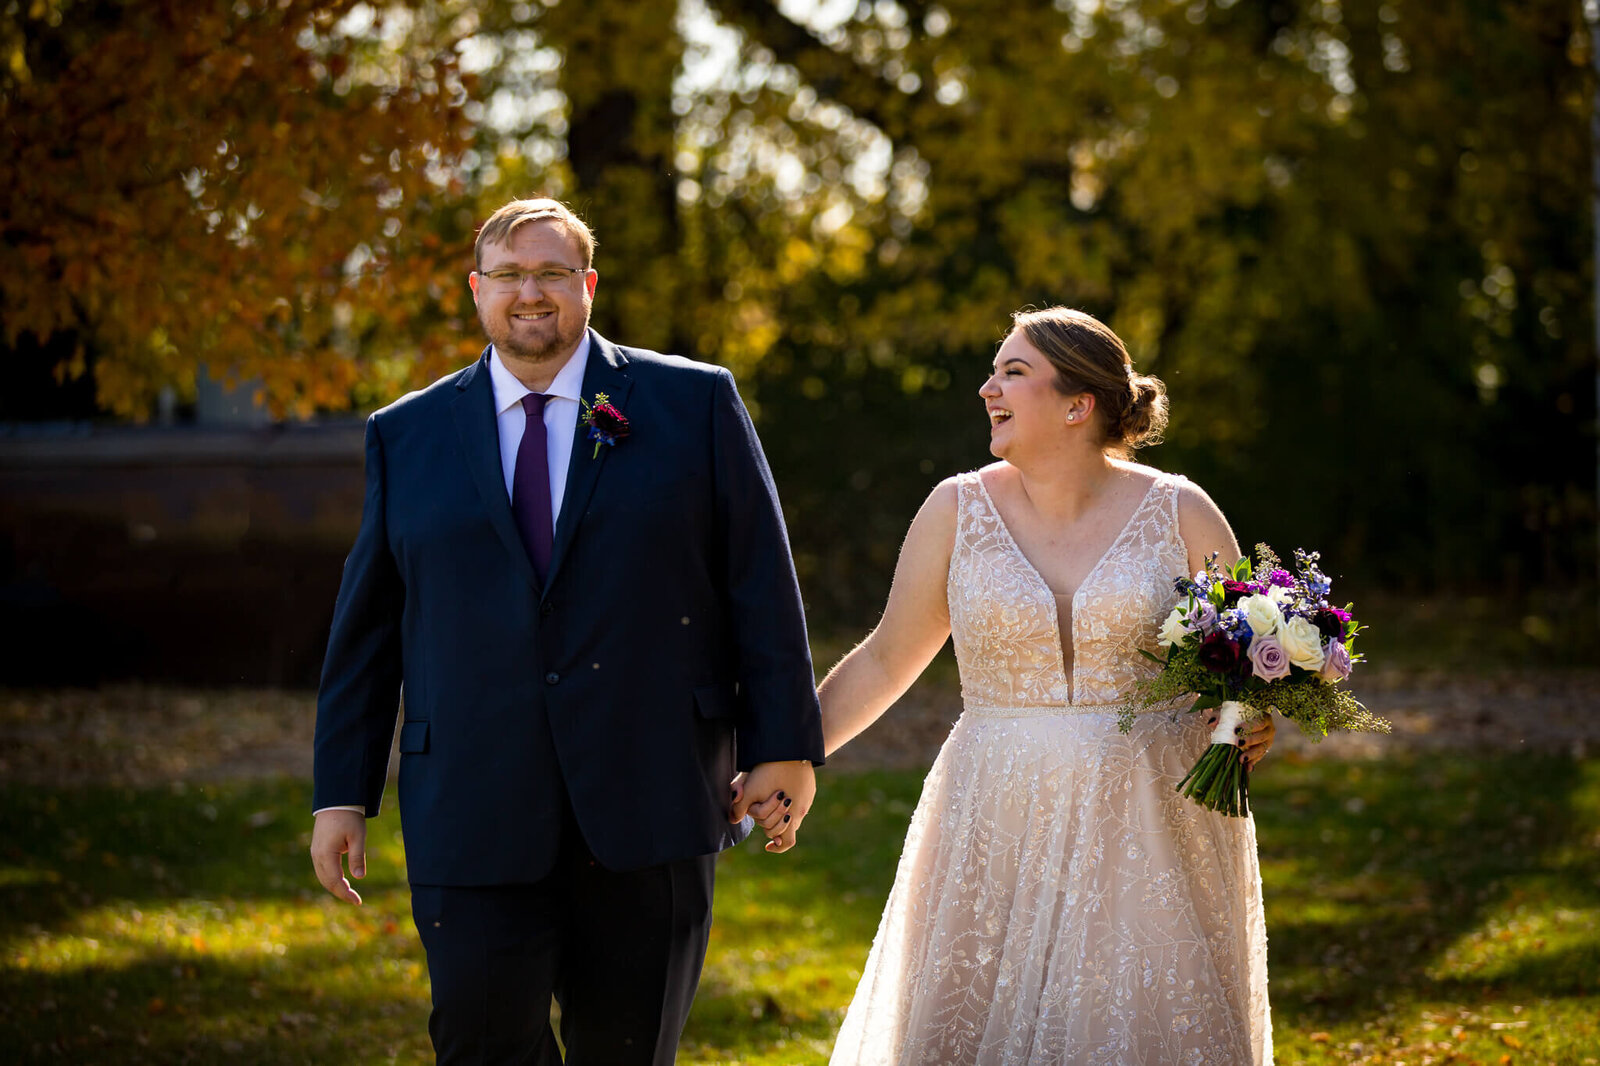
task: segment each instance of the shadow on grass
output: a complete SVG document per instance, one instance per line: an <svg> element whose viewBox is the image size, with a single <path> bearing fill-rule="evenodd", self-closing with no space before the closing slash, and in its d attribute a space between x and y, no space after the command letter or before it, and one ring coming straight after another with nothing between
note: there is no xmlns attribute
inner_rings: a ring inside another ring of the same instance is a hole
<svg viewBox="0 0 1600 1066"><path fill-rule="evenodd" d="M427 977L412 925L393 807L369 829L368 907L352 910L323 897L308 864L307 790L300 782L249 782L201 788L0 790L0 1061L277 1063L427 1061ZM1253 787L1266 890L1273 1006L1281 1046L1316 1057L1305 1037L1316 1029L1347 1033L1386 1016L1403 1030L1431 1003L1472 1007L1542 1001L1583 1006L1600 970L1593 920L1600 901L1600 761L1528 755L1399 757L1377 762L1279 762L1259 775ZM824 1060L871 943L921 783L917 772L829 773L796 851L768 855L753 841L725 855L719 867L712 946L679 1061L777 1065Z"/></svg>
<svg viewBox="0 0 1600 1066"><path fill-rule="evenodd" d="M313 875L308 851L311 825L308 787L300 781L279 780L219 785L176 785L164 788L2 789L0 795L0 940L28 931L60 929L81 913L112 899L145 905L183 899L311 899L322 892ZM404 876L396 815L390 804L382 817L369 824L370 877L361 886L363 893L403 886Z"/></svg>
<svg viewBox="0 0 1600 1066"><path fill-rule="evenodd" d="M1254 782L1255 809L1266 890L1270 979L1276 1024L1307 1031L1384 1016L1407 1004L1444 1003L1474 1005L1592 994L1600 967L1600 941L1580 930L1562 945L1546 944L1561 913L1600 909L1600 857L1590 843L1600 827L1600 763L1514 753L1499 757L1401 757L1373 763L1317 762L1272 767Z"/></svg>
<svg viewBox="0 0 1600 1066"><path fill-rule="evenodd" d="M231 1064L431 1061L425 1023L428 1011L426 982L408 982L409 969L396 969L385 978L380 966L340 948L303 948L264 963L257 959L198 958L157 952L127 964L42 974L0 971L0 1044L6 1062L143 1063Z"/></svg>

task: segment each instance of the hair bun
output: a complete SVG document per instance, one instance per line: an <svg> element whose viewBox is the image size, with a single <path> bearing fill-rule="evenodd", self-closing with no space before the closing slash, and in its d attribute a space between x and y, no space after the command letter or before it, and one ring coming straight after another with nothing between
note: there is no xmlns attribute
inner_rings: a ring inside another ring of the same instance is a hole
<svg viewBox="0 0 1600 1066"><path fill-rule="evenodd" d="M1169 407L1164 382L1152 376L1135 374L1130 377L1131 404L1120 421L1121 439L1131 448L1160 443L1169 419Z"/></svg>

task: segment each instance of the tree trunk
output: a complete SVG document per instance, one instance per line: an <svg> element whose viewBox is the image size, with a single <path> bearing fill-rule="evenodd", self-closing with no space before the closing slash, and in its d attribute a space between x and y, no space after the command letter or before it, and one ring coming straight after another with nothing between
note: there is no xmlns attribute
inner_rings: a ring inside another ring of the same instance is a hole
<svg viewBox="0 0 1600 1066"><path fill-rule="evenodd" d="M565 51L562 85L570 101L568 159L575 185L568 199L595 231L598 244L596 268L601 278L594 310L595 326L618 342L669 351L687 351L680 312L679 232L674 165L676 120L671 108L673 82L684 50L675 28L677 0L637 0L627 5L567 2L550 9L540 22L551 43Z"/></svg>

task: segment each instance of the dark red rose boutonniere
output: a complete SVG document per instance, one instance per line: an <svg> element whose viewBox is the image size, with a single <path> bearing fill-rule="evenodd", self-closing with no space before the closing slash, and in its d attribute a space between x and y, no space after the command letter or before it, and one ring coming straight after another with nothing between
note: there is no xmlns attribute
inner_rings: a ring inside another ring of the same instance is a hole
<svg viewBox="0 0 1600 1066"><path fill-rule="evenodd" d="M628 436L630 432L630 421L610 402L607 393L597 393L592 404L580 398L582 408L581 423L589 427L589 439L595 442L591 458L597 458L601 445L613 446L620 440Z"/></svg>

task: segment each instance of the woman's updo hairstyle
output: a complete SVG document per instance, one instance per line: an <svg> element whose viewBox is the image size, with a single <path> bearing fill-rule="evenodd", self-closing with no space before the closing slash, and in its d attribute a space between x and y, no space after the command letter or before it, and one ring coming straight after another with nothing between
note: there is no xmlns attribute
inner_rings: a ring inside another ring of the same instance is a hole
<svg viewBox="0 0 1600 1066"><path fill-rule="evenodd" d="M1092 395L1105 436L1101 447L1126 456L1139 447L1160 442L1169 417L1165 385L1158 377L1136 374L1124 344L1111 329L1092 316L1064 306L1014 312L1014 331L1021 331L1030 345L1046 357L1056 370L1055 387L1066 396L1086 392Z"/></svg>

